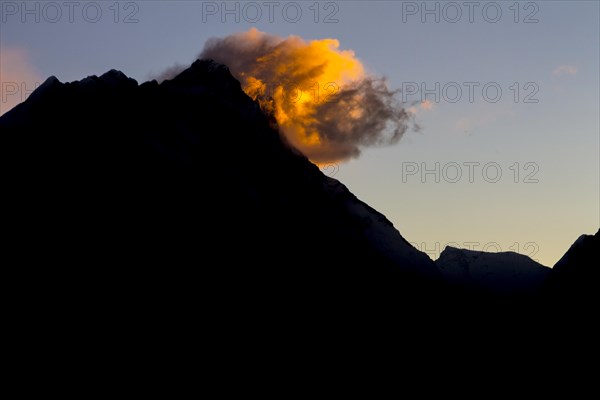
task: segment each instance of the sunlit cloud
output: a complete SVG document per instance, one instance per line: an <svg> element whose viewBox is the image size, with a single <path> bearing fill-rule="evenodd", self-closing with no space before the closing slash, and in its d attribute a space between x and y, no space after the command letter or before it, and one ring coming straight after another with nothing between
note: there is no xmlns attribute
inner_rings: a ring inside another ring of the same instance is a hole
<svg viewBox="0 0 600 400"><path fill-rule="evenodd" d="M433 109L434 105L434 103L428 99L425 100L419 103L414 103L410 106L406 108L406 112L410 115L414 117L415 116L421 112L425 111L429 111Z"/></svg>
<svg viewBox="0 0 600 400"><path fill-rule="evenodd" d="M262 108L274 116L287 141L314 162L323 163L343 161L360 156L362 148L378 145L387 145L397 142L408 128L411 116L402 106L394 91L388 87L385 79L369 74L351 49L342 49L339 41L335 39L307 40L297 36L280 37L252 29L248 31L208 41L199 58L212 59L228 66L247 94L259 102Z"/></svg>
<svg viewBox="0 0 600 400"><path fill-rule="evenodd" d="M554 77L555 76L561 76L566 75L573 76L577 74L578 72L578 68L574 66L570 65L562 65L557 67L556 67L553 72Z"/></svg>
<svg viewBox="0 0 600 400"><path fill-rule="evenodd" d="M425 110L432 110L433 108L433 104L428 98L420 103L420 107Z"/></svg>

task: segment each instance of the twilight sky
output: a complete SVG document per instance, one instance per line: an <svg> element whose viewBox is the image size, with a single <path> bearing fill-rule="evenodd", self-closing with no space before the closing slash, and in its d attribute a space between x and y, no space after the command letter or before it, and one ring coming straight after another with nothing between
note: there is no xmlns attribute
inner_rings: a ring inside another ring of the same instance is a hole
<svg viewBox="0 0 600 400"><path fill-rule="evenodd" d="M327 168L326 172L345 183L353 193L389 218L407 240L435 259L446 245L492 251L518 251L551 267L581 233L596 233L600 224L599 132L600 10L599 1L475 1L471 2L349 1L243 2L171 1L0 1L0 115L25 98L34 87L52 74L64 82L101 74L114 68L142 82L176 64L191 65L209 37L220 37L254 28L279 36L298 35L306 39L338 38L341 49L352 49L370 73L387 76L390 87L404 89L399 96L406 101L422 130L409 132L394 146L365 149L359 158Z"/></svg>

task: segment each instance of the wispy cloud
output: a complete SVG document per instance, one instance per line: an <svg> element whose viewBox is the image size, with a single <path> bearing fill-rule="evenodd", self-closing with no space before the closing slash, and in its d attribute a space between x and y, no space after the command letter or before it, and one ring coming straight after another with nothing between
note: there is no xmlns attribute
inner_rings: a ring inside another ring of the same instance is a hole
<svg viewBox="0 0 600 400"><path fill-rule="evenodd" d="M419 103L418 104L418 108L416 104L406 108L406 111L410 114L414 116L415 115L420 111L426 110L427 111L432 110L434 106L434 103L428 99L427 99Z"/></svg>
<svg viewBox="0 0 600 400"><path fill-rule="evenodd" d="M430 100L426 99L420 103L421 108L425 110L430 110L433 108L433 104Z"/></svg>
<svg viewBox="0 0 600 400"><path fill-rule="evenodd" d="M572 65L560 65L554 69L553 74L555 76L559 76L568 75L573 76L577 74L578 70L578 68Z"/></svg>
<svg viewBox="0 0 600 400"><path fill-rule="evenodd" d="M453 123L448 126L453 126L456 131L469 135L471 135L478 131L492 127L501 121L514 118L516 115L515 111L509 107L501 107L499 108L489 108L479 109L469 115L461 116L453 120Z"/></svg>

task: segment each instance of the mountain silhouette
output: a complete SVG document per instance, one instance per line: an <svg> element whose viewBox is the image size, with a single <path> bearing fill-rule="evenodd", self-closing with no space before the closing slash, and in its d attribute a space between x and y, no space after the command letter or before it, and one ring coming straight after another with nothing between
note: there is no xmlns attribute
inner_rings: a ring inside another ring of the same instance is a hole
<svg viewBox="0 0 600 400"><path fill-rule="evenodd" d="M5 186L9 251L21 267L27 291L40 294L47 301L34 304L43 311L61 310L63 317L109 315L112 323L149 326L160 320L160 325L191 333L199 317L213 326L283 321L297 329L299 320L330 324L340 320L378 321L361 326L400 325L404 334L412 332L415 341L423 334L452 334L448 327L488 327L487 334L539 321L530 314L544 315L543 296L531 295L548 270L523 256L479 256L493 261L495 275L458 284L465 277L447 271L461 269L482 276L485 266L473 261L476 254L448 248L437 263L410 245L387 218L354 196L342 183L328 176L282 139L275 121L245 94L226 66L200 59L170 81L139 83L116 70L67 84L50 77L24 101L0 118L3 157L7 162ZM590 269L591 250L585 238L585 251L572 248L557 266L556 278L588 276L576 266L583 262ZM217 333L227 338L237 333L235 328ZM522 271L502 264L516 260ZM529 296L511 296L515 291Z"/></svg>
<svg viewBox="0 0 600 400"><path fill-rule="evenodd" d="M590 306L600 304L600 297L598 293L597 285L600 280L600 271L596 261L598 250L600 246L600 230L593 235L581 235L554 266L547 285L547 289L555 298L556 305L564 309L568 312L589 310Z"/></svg>
<svg viewBox="0 0 600 400"><path fill-rule="evenodd" d="M514 252L507 252L493 253L456 248L447 246L435 262L447 282L474 290L478 290L504 296L536 296L544 285L551 269L544 266L532 260L528 257Z"/></svg>
<svg viewBox="0 0 600 400"><path fill-rule="evenodd" d="M283 141L272 121L244 92L225 66L201 59L175 78L159 84L155 81L140 84L116 70L65 84L51 76L27 100L0 118L0 127L5 142L4 157L9 161L14 245L36 250L21 252L22 262L59 264L61 268L43 271L49 279L70 280L78 276L91 286L79 285L77 290L94 291L105 285L116 288L120 296L130 296L130 289L146 294L158 285L177 296L195 295L199 290L219 294L228 303L256 301L274 308L331 302L342 296L360 303L389 303L433 292L441 277L429 257L411 246L384 216L358 199L340 182L325 175L314 164Z"/></svg>

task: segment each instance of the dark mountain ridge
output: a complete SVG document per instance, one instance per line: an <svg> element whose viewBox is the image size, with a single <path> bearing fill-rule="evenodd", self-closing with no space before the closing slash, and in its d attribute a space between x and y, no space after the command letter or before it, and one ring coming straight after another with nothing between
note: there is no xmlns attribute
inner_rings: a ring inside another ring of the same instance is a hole
<svg viewBox="0 0 600 400"><path fill-rule="evenodd" d="M448 283L430 258L410 245L384 216L358 199L339 181L330 178L282 140L274 120L246 95L226 67L207 60L199 60L172 80L139 84L117 70L65 84L51 76L27 100L0 118L3 158L7 160L8 228L11 238L8 245L20 266L35 265L24 282L75 313L112 310L116 319L155 317L179 321L202 312L219 319L236 317L293 318L316 320L364 317L436 332L448 326L491 326L495 331L502 322L533 324L531 314L543 313L542 298L501 298L489 291Z"/></svg>
<svg viewBox="0 0 600 400"><path fill-rule="evenodd" d="M52 76L24 102L0 118L0 126L5 142L3 157L9 161L9 170L15 246L24 246L22 262L60 264L61 268L52 271L52 280L62 275L67 280L80 275L87 283L140 289L160 284L184 287L192 294L197 287L230 294L231 298L284 298L296 302L313 302L350 295L354 298L422 296L438 284L439 275L431 259L411 246L385 217L356 198L340 182L326 176L306 158L285 144L270 120L244 92L225 66L200 60L170 81L138 83L115 70L76 82L62 83Z"/></svg>

